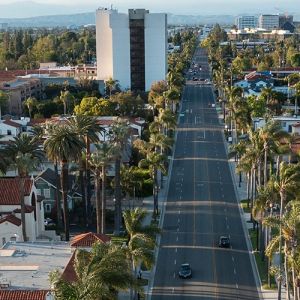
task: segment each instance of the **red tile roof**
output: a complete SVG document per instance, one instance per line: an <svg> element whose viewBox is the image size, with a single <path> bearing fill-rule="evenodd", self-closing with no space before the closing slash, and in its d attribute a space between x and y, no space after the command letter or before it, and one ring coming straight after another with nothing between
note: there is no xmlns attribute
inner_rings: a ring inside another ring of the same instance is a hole
<svg viewBox="0 0 300 300"><path fill-rule="evenodd" d="M74 252L65 268L62 274L62 278L66 281L70 282L74 282L78 279L75 271L74 266L76 251L74 251ZM1 297L0 299L1 300Z"/></svg>
<svg viewBox="0 0 300 300"><path fill-rule="evenodd" d="M5 124L13 127L19 128L20 126L21 128L21 124L15 122L11 120L6 120L2 122Z"/></svg>
<svg viewBox="0 0 300 300"><path fill-rule="evenodd" d="M21 224L21 220L18 218L11 214L9 215L8 215L0 219L0 224L4 223L5 222L9 222L17 226L20 226Z"/></svg>
<svg viewBox="0 0 300 300"><path fill-rule="evenodd" d="M35 207L33 207L35 206L25 205L25 213L32 213L35 209ZM18 208L13 211L16 213L21 213L21 209L19 208Z"/></svg>
<svg viewBox="0 0 300 300"><path fill-rule="evenodd" d="M50 291L44 290L0 290L0 300L45 300L46 298L46 294Z"/></svg>
<svg viewBox="0 0 300 300"><path fill-rule="evenodd" d="M104 234L98 234L90 232L88 233L86 233L75 236L70 243L71 247L92 247L93 244L98 241L102 243L106 243L110 241L111 240L110 237L109 237Z"/></svg>
<svg viewBox="0 0 300 300"><path fill-rule="evenodd" d="M20 205L19 181L18 178L0 178L0 205ZM33 182L30 178L26 178L25 180L24 191L24 196L29 196L31 191Z"/></svg>

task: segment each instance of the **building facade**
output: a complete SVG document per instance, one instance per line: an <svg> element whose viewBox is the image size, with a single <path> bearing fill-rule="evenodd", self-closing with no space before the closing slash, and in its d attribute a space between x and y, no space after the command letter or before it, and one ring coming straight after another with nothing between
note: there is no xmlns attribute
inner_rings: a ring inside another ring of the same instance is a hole
<svg viewBox="0 0 300 300"><path fill-rule="evenodd" d="M258 25L258 18L255 16L238 16L236 19L236 25L239 30L241 29L250 28L256 28Z"/></svg>
<svg viewBox="0 0 300 300"><path fill-rule="evenodd" d="M263 29L269 30L278 29L279 27L279 15L273 14L263 14L259 16L259 24L258 24L260 28L265 28Z"/></svg>
<svg viewBox="0 0 300 300"><path fill-rule="evenodd" d="M165 79L167 71L167 18L166 14L160 13L150 14L148 10L140 9L129 9L128 14L120 13L114 9L101 9L96 10L96 31L97 53L97 80L106 80L112 78L118 82L122 90L128 89L142 91L149 90L153 82Z"/></svg>

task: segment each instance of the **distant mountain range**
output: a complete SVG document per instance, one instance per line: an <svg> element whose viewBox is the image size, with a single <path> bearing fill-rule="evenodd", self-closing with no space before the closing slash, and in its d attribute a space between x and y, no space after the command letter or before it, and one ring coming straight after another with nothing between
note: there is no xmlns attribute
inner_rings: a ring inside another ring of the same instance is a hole
<svg viewBox="0 0 300 300"><path fill-rule="evenodd" d="M89 24L95 24L95 12L91 13L82 13L66 15L56 15L40 16L28 18L0 18L0 23L7 23L9 27L64 27L81 26ZM168 24L172 24L176 25L183 24L187 24L191 25L196 24L213 24L217 23L222 24L230 24L234 23L234 16L226 15L213 15L209 16L193 15L176 15L168 14Z"/></svg>
<svg viewBox="0 0 300 300"><path fill-rule="evenodd" d="M75 26L80 26L88 24L95 24L95 5L78 4L74 5L61 5L37 3L33 1L24 1L20 0L19 2L13 2L6 4L0 4L0 23L7 23L9 27L53 27L62 26L66 27ZM215 9L216 13L206 13L206 9L201 7L202 15L169 14L168 17L168 23L176 25L181 24L213 24L217 23L222 24L233 24L235 10L230 10L230 7L222 14L218 14L221 8ZM300 14L294 16L296 20L300 20ZM227 11L233 11L229 15Z"/></svg>

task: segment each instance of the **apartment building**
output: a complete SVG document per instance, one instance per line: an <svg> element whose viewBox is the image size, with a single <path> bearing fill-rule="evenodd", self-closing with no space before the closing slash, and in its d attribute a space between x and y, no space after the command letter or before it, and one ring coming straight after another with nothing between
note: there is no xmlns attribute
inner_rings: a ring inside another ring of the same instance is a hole
<svg viewBox="0 0 300 300"><path fill-rule="evenodd" d="M0 85L0 90L4 91L8 96L8 110L9 114L18 115L22 115L22 104L27 98L31 97L40 98L42 95L42 90L43 90L41 82L38 78L18 78L12 81L2 82Z"/></svg>
<svg viewBox="0 0 300 300"><path fill-rule="evenodd" d="M97 56L97 79L107 81L110 77L118 81L121 88L141 91L150 90L151 86L153 82L165 79L167 71L167 16L163 13L149 13L149 11L144 9L129 9L128 14L120 13L114 9L101 8L96 11L96 34Z"/></svg>

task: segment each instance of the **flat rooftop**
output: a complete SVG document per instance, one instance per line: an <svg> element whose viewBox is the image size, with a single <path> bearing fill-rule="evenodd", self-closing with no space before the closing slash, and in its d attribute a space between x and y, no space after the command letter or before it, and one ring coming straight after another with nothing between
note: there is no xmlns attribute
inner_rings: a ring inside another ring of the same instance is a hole
<svg viewBox="0 0 300 300"><path fill-rule="evenodd" d="M37 242L33 243L11 242L6 244L4 248L0 249L0 284L7 284L8 289L50 289L49 276L50 272L56 269L63 271L69 260L72 254L69 244L65 242Z"/></svg>

